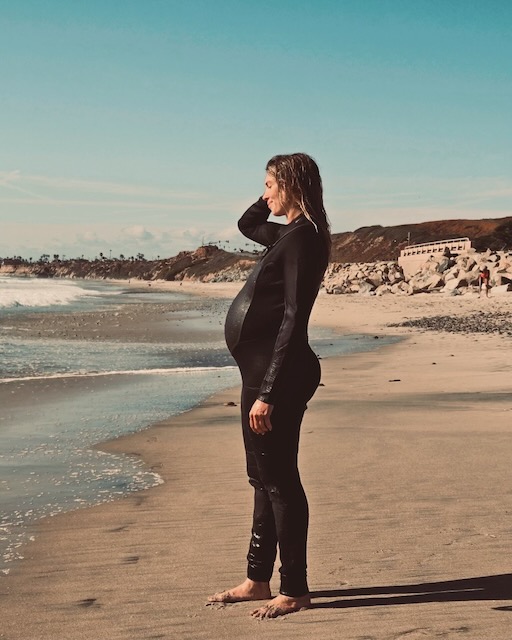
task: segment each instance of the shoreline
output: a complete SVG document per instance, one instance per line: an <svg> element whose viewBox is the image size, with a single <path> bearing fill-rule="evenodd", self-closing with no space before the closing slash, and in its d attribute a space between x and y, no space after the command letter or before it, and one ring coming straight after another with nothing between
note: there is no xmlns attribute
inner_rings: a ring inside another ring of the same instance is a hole
<svg viewBox="0 0 512 640"><path fill-rule="evenodd" d="M323 359L323 384L311 402L304 422L300 463L311 507L310 576L314 609L263 625L248 618L249 602L222 608L203 608L207 594L242 579L250 519L250 492L245 477L237 407L225 407L225 402L239 402L233 388L215 395L192 410L131 435L99 445L100 449L137 456L166 479L163 485L114 502L61 515L41 523L35 543L25 549L25 560L2 582L1 591L7 608L0 638L96 638L99 623L104 638L250 638L257 623L260 636L286 638L292 623L294 638L338 638L341 623L346 638L391 638L415 628L420 637L457 637L464 626L466 638L508 640L509 612L498 607L512 604L505 596L504 560L507 549L507 515L512 509L512 493L504 485L512 443L508 427L512 410L507 379L511 375L503 339L494 335L461 335L387 327L387 322L430 314L451 312L451 300L430 298L350 299L340 296L320 296L312 322L346 332L395 334L409 339L369 352ZM467 598L469 583L482 597ZM212 295L211 284L193 289ZM446 582L468 580L451 586L448 599ZM459 314L470 309L457 300ZM228 298L229 287L219 286ZM21 615L30 600L30 612Z"/></svg>
<svg viewBox="0 0 512 640"><path fill-rule="evenodd" d="M44 310L9 314L0 323L4 340L32 351L35 362L46 356L50 365L55 357L63 372L20 376L0 379L0 439L3 449L0 485L5 499L0 522L0 574L8 575L15 569L22 545L45 515L61 513L81 507L104 503L120 496L125 481L125 493L157 484L154 474L137 465L133 470L136 479L130 482L131 462L118 457L117 463L110 457L95 457L92 450L101 450L103 441L146 429L156 422L194 407L216 390L229 387L239 381L235 363L228 361L220 326L226 314L227 300L205 296L143 292L135 285L135 295L127 290L119 307L118 297L107 297L98 309L81 310L75 305L56 311ZM126 351L141 352L140 369L128 366L112 367L104 352L117 359L116 342ZM337 346L331 331L331 335L316 335L313 344L324 358ZM196 365L211 347L225 354L208 373ZM176 343L192 353L184 362L178 355L175 368L170 365ZM357 340L342 340L343 349L366 348ZM62 357L68 350L77 355L68 360ZM90 359L86 355L90 350L95 355ZM77 371L75 361L84 368Z"/></svg>

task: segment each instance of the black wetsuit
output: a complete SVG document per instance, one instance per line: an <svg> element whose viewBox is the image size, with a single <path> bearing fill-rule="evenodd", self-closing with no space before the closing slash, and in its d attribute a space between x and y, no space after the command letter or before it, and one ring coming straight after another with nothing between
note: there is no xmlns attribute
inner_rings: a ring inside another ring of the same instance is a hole
<svg viewBox="0 0 512 640"><path fill-rule="evenodd" d="M261 197L240 219L239 228L247 238L267 246L267 250L230 307L225 324L226 342L242 373L242 422L249 480L255 489L253 527L248 556L248 578L266 583L271 578L278 543L281 563L281 594L298 597L308 593L306 577L306 546L308 522L308 507L297 466L300 426L307 403L314 393L320 381L320 365L308 342L307 329L310 313L318 292L328 259L324 241L312 223L303 214L287 225L266 222L270 211ZM271 417L272 431L260 436L249 428L249 412L256 399L274 405Z"/></svg>

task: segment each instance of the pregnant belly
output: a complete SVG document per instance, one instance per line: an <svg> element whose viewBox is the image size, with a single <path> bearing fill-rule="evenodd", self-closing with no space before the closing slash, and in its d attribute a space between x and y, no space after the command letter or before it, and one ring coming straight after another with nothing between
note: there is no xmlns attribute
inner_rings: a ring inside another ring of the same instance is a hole
<svg viewBox="0 0 512 640"><path fill-rule="evenodd" d="M320 365L318 359L307 342L290 346L290 350L283 363L275 383L276 397L291 397L296 396L306 401L312 396L320 381ZM244 386L255 388L260 388L272 359L275 339L271 339L240 342L234 349L233 356L240 370Z"/></svg>

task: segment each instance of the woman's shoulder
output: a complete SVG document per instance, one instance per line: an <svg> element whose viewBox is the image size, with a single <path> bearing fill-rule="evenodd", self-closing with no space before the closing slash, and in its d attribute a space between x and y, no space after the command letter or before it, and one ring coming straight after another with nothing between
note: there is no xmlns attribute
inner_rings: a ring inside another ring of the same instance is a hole
<svg viewBox="0 0 512 640"><path fill-rule="evenodd" d="M322 234L318 232L313 224L304 218L304 222L293 227L286 225L279 240L275 244L275 258L279 257L286 260L289 256L294 255L299 259L307 259L309 263L314 257L320 264L324 264L327 260L328 249L325 244Z"/></svg>
<svg viewBox="0 0 512 640"><path fill-rule="evenodd" d="M303 216L301 216L289 224L283 225L280 234L280 238L286 238L293 239L297 241L301 238L313 237L318 235L316 228L308 219Z"/></svg>
<svg viewBox="0 0 512 640"><path fill-rule="evenodd" d="M279 242L288 246L294 244L301 246L322 245L322 239L321 235L313 224L303 216L297 222L293 222L285 226L281 232Z"/></svg>

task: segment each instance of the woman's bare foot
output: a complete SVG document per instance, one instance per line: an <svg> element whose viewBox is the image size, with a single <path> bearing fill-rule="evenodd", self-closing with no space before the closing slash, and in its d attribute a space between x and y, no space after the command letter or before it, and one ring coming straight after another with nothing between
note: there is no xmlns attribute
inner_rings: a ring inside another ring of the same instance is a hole
<svg viewBox="0 0 512 640"><path fill-rule="evenodd" d="M270 587L268 582L256 582L247 578L243 583L232 589L217 593L208 598L208 603L214 603L218 602L223 603L233 603L247 601L265 600L271 597Z"/></svg>
<svg viewBox="0 0 512 640"><path fill-rule="evenodd" d="M262 607L251 612L252 616L259 619L272 618L303 610L311 607L311 600L309 594L299 597L291 597L280 594Z"/></svg>

